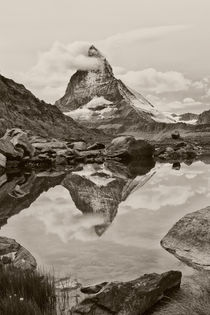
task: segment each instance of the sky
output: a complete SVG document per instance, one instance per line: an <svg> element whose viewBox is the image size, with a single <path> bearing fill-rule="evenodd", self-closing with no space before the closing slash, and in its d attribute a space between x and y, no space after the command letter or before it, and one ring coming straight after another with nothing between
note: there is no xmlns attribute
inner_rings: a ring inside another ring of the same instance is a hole
<svg viewBox="0 0 210 315"><path fill-rule="evenodd" d="M209 60L210 52L210 0L204 0L73 0L6 0L0 0L0 73L22 83L38 97L48 102L53 103L63 95L71 75L78 69L91 68L91 63L87 56L87 48L92 44L99 48L111 64L116 76L124 81L127 85L141 93L146 97L160 110L177 113L188 112L199 112L210 109L210 64Z"/></svg>

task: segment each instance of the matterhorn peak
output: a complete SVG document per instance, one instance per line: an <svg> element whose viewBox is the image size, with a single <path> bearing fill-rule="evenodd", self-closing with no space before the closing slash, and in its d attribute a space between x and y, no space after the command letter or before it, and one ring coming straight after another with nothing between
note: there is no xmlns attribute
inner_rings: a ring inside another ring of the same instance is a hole
<svg viewBox="0 0 210 315"><path fill-rule="evenodd" d="M88 50L88 56L91 57L100 58L104 58L104 57L98 49L93 45L91 45Z"/></svg>
<svg viewBox="0 0 210 315"><path fill-rule="evenodd" d="M67 115L86 126L103 129L105 132L116 133L120 133L129 130L133 128L134 131L140 128L143 130L149 125L153 125L157 122L172 122L172 119L167 118L164 114L155 109L153 105L148 101L139 93L129 88L120 80L115 77L111 66L104 55L93 45L91 45L88 50L88 57L95 58L98 62L98 66L96 69L86 70L79 70L71 77L64 96L56 102L56 105Z"/></svg>

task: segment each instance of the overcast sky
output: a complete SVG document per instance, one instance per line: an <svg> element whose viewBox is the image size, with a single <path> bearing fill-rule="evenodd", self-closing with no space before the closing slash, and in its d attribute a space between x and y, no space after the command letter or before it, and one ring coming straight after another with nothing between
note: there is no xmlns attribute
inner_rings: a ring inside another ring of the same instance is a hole
<svg viewBox="0 0 210 315"><path fill-rule="evenodd" d="M210 0L204 0L45 0L0 0L0 73L22 83L39 97L51 102L62 96L71 75L77 68L84 67L85 57L87 46L93 43L103 52L114 68L115 74L131 87L136 89L147 97L158 108L165 111L182 112L190 111L197 112L210 108L210 17Z"/></svg>

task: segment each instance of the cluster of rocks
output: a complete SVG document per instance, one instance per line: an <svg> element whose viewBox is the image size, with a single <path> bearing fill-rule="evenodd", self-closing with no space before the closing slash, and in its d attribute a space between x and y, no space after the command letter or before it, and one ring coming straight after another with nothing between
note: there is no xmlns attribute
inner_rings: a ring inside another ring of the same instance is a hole
<svg viewBox="0 0 210 315"><path fill-rule="evenodd" d="M37 136L28 136L26 132L25 132L20 129L16 128L7 131L5 135L0 140L0 165L1 169L19 167L32 167L32 168L41 166L46 167L50 167L62 165L65 166L69 165L74 167L80 163L102 163L108 159L114 159L122 162L148 157L152 158L154 151L154 146L143 140L137 140L131 136L120 136L114 139L107 147L102 143L96 143L89 145L83 140L78 141L71 139L71 141L63 141L55 139L50 139Z"/></svg>
<svg viewBox="0 0 210 315"><path fill-rule="evenodd" d="M201 148L198 144L198 143L187 140L182 139L178 131L171 133L171 139L166 139L160 143L156 143L155 157L157 160L164 161L169 161L173 162L175 161L194 160L200 153L201 155Z"/></svg>

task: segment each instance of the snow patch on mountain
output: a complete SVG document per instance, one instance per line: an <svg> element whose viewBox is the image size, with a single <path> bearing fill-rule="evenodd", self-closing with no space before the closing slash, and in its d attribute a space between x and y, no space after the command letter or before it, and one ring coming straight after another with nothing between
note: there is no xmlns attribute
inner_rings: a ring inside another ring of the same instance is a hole
<svg viewBox="0 0 210 315"><path fill-rule="evenodd" d="M112 102L107 100L103 97L94 97L91 101L79 108L75 110L67 112L64 112L64 114L71 117L76 120L84 120L91 119L92 115L97 116L102 119L105 117L106 113L114 112L114 107L113 107L109 105L113 104Z"/></svg>
<svg viewBox="0 0 210 315"><path fill-rule="evenodd" d="M73 173L83 177L89 180L99 187L103 186L107 186L110 182L114 181L115 179L116 178L112 177L112 173L109 171L103 166L98 167L98 169L96 169L94 165L90 164L86 164L88 165L84 165L83 169L81 171L73 172Z"/></svg>
<svg viewBox="0 0 210 315"><path fill-rule="evenodd" d="M154 106L139 93L136 91L129 88L130 92L134 95L133 97L129 97L130 101L130 105L137 109L137 110L142 111L146 113L150 114L152 119L157 122L168 123L176 123L176 120L169 114L158 111Z"/></svg>

